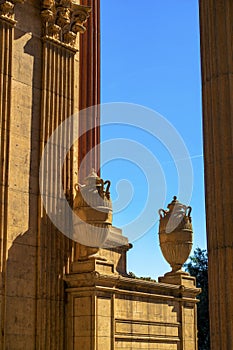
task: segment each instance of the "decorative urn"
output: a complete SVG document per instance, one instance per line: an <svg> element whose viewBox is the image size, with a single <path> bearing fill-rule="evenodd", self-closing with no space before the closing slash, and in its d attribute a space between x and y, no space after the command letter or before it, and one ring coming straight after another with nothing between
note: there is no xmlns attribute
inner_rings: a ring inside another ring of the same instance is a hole
<svg viewBox="0 0 233 350"><path fill-rule="evenodd" d="M74 200L73 209L79 220L74 223L74 235L79 243L91 247L102 247L107 238L109 233L109 229L112 224L112 203L110 197L110 180L105 181L97 175L93 168L92 171L85 179L83 184L75 184L76 195Z"/></svg>
<svg viewBox="0 0 233 350"><path fill-rule="evenodd" d="M163 255L166 260L171 266L172 270L169 274L180 273L186 273L182 271L182 267L188 258L192 248L193 236L192 222L190 214L191 214L192 207L181 204L174 195L173 201L168 205L168 210L160 209L159 212L160 217L159 230L159 235L160 247Z"/></svg>

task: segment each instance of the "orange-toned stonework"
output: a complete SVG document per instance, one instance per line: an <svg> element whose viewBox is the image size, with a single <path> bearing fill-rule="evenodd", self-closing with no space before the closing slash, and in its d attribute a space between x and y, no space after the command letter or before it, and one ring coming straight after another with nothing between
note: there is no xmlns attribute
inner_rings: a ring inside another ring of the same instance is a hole
<svg viewBox="0 0 233 350"><path fill-rule="evenodd" d="M0 131L1 135L0 144L0 294L0 350L29 350L34 349L47 350L135 350L140 349L197 350L196 306L198 290L195 286L195 279L182 273L161 277L160 283L130 278L126 271L126 253L132 247L119 229L110 226L110 232L105 248L90 255L90 248L74 242L66 237L52 224L43 207L39 189L39 168L41 156L49 136L61 122L79 110L99 103L99 13L100 7L99 0L70 1L66 0L54 1L14 0L0 2ZM99 142L98 110L92 120L93 129L82 137L78 144L74 144L67 156L63 171L63 186L66 197L72 208L75 195L74 185L84 179L92 168L99 169L99 154L95 154L78 179L77 169L85 154ZM80 123L85 124L86 120L82 119Z"/></svg>

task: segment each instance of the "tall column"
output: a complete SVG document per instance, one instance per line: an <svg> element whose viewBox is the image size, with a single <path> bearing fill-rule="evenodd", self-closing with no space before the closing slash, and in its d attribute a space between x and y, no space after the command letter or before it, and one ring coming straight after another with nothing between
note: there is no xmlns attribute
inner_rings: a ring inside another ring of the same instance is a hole
<svg viewBox="0 0 233 350"><path fill-rule="evenodd" d="M9 161L10 128L11 107L12 63L14 27L16 23L14 16L14 1L1 1L0 4L0 273L1 277L0 284L0 318L1 322L0 339L0 348L5 348L5 336L6 302L6 285L7 263L7 227L8 205L8 195ZM23 3L23 0L20 0L19 3Z"/></svg>
<svg viewBox="0 0 233 350"><path fill-rule="evenodd" d="M74 114L75 94L75 82L76 60L75 56L78 51L77 42L77 33L86 31L84 25L89 15L91 8L78 5L75 1L42 1L42 9L41 14L42 18L43 62L42 79L41 122L40 139L41 145L40 150L41 154L50 136L62 122ZM36 329L37 333L36 349L62 350L66 347L64 310L65 306L63 275L69 271L69 263L72 251L73 242L59 232L47 216L39 196L39 212L37 266L37 325ZM52 157L58 157L58 152L55 156L52 149L48 159L42 165L44 171L43 176L42 193L53 193L53 197L46 196L46 209L58 215L56 202L60 190L56 183L56 172L52 179L47 177L47 168L53 169L51 163ZM71 201L73 190L73 158L71 149L64 162L62 180L65 194ZM57 141L57 145L66 144L72 137L73 124L63 130L60 137ZM48 187L52 187L52 191L45 192Z"/></svg>
<svg viewBox="0 0 233 350"><path fill-rule="evenodd" d="M209 283L211 342L211 350L233 349L233 227L233 178L232 174L233 164L233 49L233 4L232 0L200 0L200 17L201 39L203 110L204 148L206 197L207 229L209 264Z"/></svg>
<svg viewBox="0 0 233 350"><path fill-rule="evenodd" d="M82 0L80 4L92 7L92 12L88 22L87 32L86 32L85 36L80 37L80 111L91 106L97 106L100 102L100 0ZM83 112L80 119L80 130L84 131L89 129L89 131L83 134L80 139L79 156L79 166L87 153L100 142L99 113L99 108L94 108L91 113L88 113L88 117ZM81 180L87 176L90 172L91 168L95 168L98 173L100 158L99 149L96 148L89 160L82 168L80 175Z"/></svg>

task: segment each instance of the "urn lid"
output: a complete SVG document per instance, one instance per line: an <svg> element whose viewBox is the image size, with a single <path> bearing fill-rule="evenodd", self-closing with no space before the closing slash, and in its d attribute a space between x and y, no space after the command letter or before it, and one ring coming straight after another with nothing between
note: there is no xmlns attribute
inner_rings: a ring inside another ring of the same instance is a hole
<svg viewBox="0 0 233 350"><path fill-rule="evenodd" d="M167 205L167 207L171 213L174 209L174 207L176 211L182 210L186 210L187 206L186 208L186 205L181 204L177 199L176 195L175 197L174 195L172 202Z"/></svg>
<svg viewBox="0 0 233 350"><path fill-rule="evenodd" d="M90 174L84 179L84 183L88 186L95 186L99 184L103 181L97 174L95 170L96 169L92 169Z"/></svg>

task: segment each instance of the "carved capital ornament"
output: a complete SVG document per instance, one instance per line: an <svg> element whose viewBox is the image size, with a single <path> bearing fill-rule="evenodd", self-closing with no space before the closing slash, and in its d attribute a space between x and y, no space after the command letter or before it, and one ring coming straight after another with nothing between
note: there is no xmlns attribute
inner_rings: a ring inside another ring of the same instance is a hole
<svg viewBox="0 0 233 350"><path fill-rule="evenodd" d="M8 22L9 22L14 25L16 22L14 18L14 10L15 4L20 3L24 3L24 0L9 0L11 1L5 0L0 0L0 19L2 19Z"/></svg>
<svg viewBox="0 0 233 350"><path fill-rule="evenodd" d="M42 0L41 9L41 13L43 25L43 35L45 39L48 39L54 42L62 45L68 48L75 50L76 38L78 33L84 33L86 29L84 25L89 17L91 11L91 7L83 6L76 3L76 1L68 0Z"/></svg>

